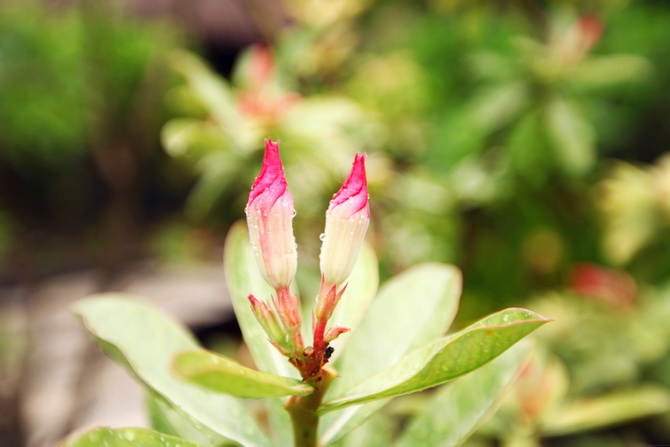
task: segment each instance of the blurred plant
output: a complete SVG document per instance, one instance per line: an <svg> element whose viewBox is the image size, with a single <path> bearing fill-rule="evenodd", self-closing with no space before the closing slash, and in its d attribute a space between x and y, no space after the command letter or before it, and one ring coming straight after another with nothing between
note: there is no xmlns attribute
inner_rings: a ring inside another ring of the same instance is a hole
<svg viewBox="0 0 670 447"><path fill-rule="evenodd" d="M628 263L644 248L655 242L666 240L670 226L670 155L664 155L654 166L641 167L620 161L613 165L606 176L597 187L597 204L603 216L604 225L603 248L606 255L614 264L623 265Z"/></svg>
<svg viewBox="0 0 670 447"><path fill-rule="evenodd" d="M46 247L60 236L72 244L89 246L91 234L101 227L106 237L96 237L95 245L111 242L101 257L115 256L124 241L130 242L135 231L134 222L146 180L140 171L149 169L154 161L157 129L163 117L160 102L168 78L160 68L166 49L175 45L178 39L172 29L159 22L149 23L128 16L118 5L84 1L71 6L49 7L40 1L3 2L0 18L0 146L0 204L13 222L18 234L14 239L31 269L41 263L34 258L44 250L32 250L32 246ZM67 256L58 255L59 263L68 262ZM109 203L108 209L101 209L100 203Z"/></svg>
<svg viewBox="0 0 670 447"><path fill-rule="evenodd" d="M533 305L559 322L543 332L543 338L553 352L566 362L572 379L572 390L576 393L591 393L632 384L641 379L649 368L661 361L670 349L670 334L665 322L670 315L670 305L666 295L648 287L640 290L631 276L625 272L592 265L579 265L573 270L569 293L548 293L541 298L533 301Z"/></svg>
<svg viewBox="0 0 670 447"><path fill-rule="evenodd" d="M570 383L566 369L560 360L547 353L542 354L538 352L523 369L518 381L513 386L510 398L505 400L499 412L478 433L488 438L493 437L501 440L502 447L530 447L543 445L542 439L573 435L593 431L647 417L665 413L670 410L670 391L658 385L639 385L633 389L617 390L590 396L573 396L569 394ZM624 440L613 442L602 436L594 435L590 441L593 445L627 445ZM572 445L573 441L567 441Z"/></svg>
<svg viewBox="0 0 670 447"><path fill-rule="evenodd" d="M453 117L460 125L461 133L464 126L475 135L468 139L472 146L451 147L449 158L453 169L464 163L472 163L472 155L502 143L506 152L499 154L498 163L508 164L509 173L520 176L535 187L543 186L555 173L570 178L579 178L590 172L597 159L596 143L597 132L588 117L589 103L604 87L642 81L649 75L650 67L646 59L632 55L603 55L591 54L603 34L603 23L594 16L586 15L576 19L566 13L557 13L550 16L550 23L546 42L526 36L515 36L507 54L486 49L478 51L467 58L474 77L482 83L461 114Z"/></svg>
<svg viewBox="0 0 670 447"><path fill-rule="evenodd" d="M647 291L636 293L633 279L624 272L592 265L579 265L574 268L570 281L570 292L548 294L532 302L533 306L556 319L557 324L549 327L540 334L541 349L526 368L515 386L512 396L490 423L481 430L482 436L502 439L504 447L543 445L542 439L566 436L565 445L627 445L649 437L651 433L630 427L618 437L609 437L602 429L652 416L667 415L670 410L670 394L667 381L659 380L665 373L664 361L670 348L667 321L670 310L667 292Z"/></svg>
<svg viewBox="0 0 670 447"><path fill-rule="evenodd" d="M634 305L637 295L637 287L635 281L631 275L625 272L606 268L592 264L583 263L574 266L571 272L569 280L569 286L572 292L597 300L614 309L620 308L623 309L628 308Z"/></svg>
<svg viewBox="0 0 670 447"><path fill-rule="evenodd" d="M624 445L644 439L648 434L630 428L618 437L610 437L601 430L612 426L626 424L638 419L667 414L670 410L670 392L667 381L660 381L647 371L661 367L670 349L668 328L665 323L670 315L669 303L666 294L647 290L639 292L632 277L625 272L592 264L580 264L573 267L569 280L569 291L562 293L549 293L531 302L533 306L556 319L556 323L540 333L540 349L523 371L519 380L514 386L512 396L490 422L478 433L486 438L499 438L505 447L527 447L543 445L543 439L572 436L565 440L565 445Z"/></svg>
<svg viewBox="0 0 670 447"><path fill-rule="evenodd" d="M597 218L588 201L588 181L601 165L602 155L613 147L601 144L601 134L611 141L611 132L605 119L608 108L618 106L618 92L644 84L653 74L651 62L636 53L624 54L616 45L600 51L598 44L616 29L606 29L612 8L604 7L602 20L595 14L578 14L571 7L537 8L543 20L515 7L478 6L454 8L441 15L429 16L403 2L395 2L383 13L368 17L377 33L367 31L368 53L358 59L346 90L368 107L378 110L379 121L386 125L386 149L400 175L390 178L377 213L385 237L379 244L383 258L392 271L429 258L459 263L468 273L465 293L477 302L513 300L533 292L537 287L557 285L570 262L599 258L594 241L598 234ZM411 37L402 39L392 33L401 17L409 23ZM380 80L369 86L366 80L373 77Z"/></svg>
<svg viewBox="0 0 670 447"><path fill-rule="evenodd" d="M329 204L321 254L321 285L311 313L313 338L304 337L299 299L292 284L298 263L292 224L294 213L292 196L288 190L277 144L267 139L263 167L252 188L247 207L248 229L236 224L229 233L224 258L227 279L239 324L259 371L248 368L227 357L202 349L183 328L160 314L127 298L112 294L92 297L77 304L76 313L106 352L130 371L150 391L152 424L157 431L138 429L97 429L66 441L65 447L81 447L129 441L149 447L174 445L314 446L336 444L394 397L418 392L472 373L431 398L429 406L397 437L396 444L401 447L416 445L447 446L461 443L495 407L528 356L528 349L520 346L496 359L516 343L549 320L525 309L512 308L493 314L450 336L442 336L455 317L460 291L460 272L453 266L434 263L417 266L385 283L374 303L378 282L377 263L373 253L362 245L369 219L368 199L364 155L356 155L350 176ZM268 430L263 430L244 399L264 398L264 416ZM335 339L349 331L342 326L330 326L331 321L353 329L350 337ZM390 434L377 433L379 440L386 443Z"/></svg>
<svg viewBox="0 0 670 447"><path fill-rule="evenodd" d="M211 216L217 204L226 198L233 200L240 197L240 181L246 182L251 176L249 164L260 155L258 141L271 133L279 136L283 142L296 148L290 156L291 168L302 173L298 178L301 183L297 199L307 204L303 212L307 220L319 214L311 204L315 198L327 196L328 185L335 174L346 169L347 160L353 155L358 147L375 147L368 129L372 119L353 100L331 94L303 96L289 89L292 80L284 78L280 67L276 64L272 48L265 45L257 45L250 48L240 59L234 70L231 83L214 73L193 54L182 52L173 54L173 66L187 82L175 88L168 97L170 101L183 117L170 120L162 130L162 139L167 152L193 167L200 178L187 203L189 213L200 219Z"/></svg>

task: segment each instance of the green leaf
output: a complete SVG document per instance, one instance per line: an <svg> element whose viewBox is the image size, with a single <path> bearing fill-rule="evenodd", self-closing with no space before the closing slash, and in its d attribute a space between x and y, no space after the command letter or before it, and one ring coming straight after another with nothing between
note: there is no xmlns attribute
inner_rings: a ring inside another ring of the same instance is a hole
<svg viewBox="0 0 670 447"><path fill-rule="evenodd" d="M617 86L623 83L636 82L640 82L649 78L653 71L654 67L649 61L639 56L631 55L613 55L609 56L591 57L576 66L569 79L572 82L582 87L592 87L599 88Z"/></svg>
<svg viewBox="0 0 670 447"><path fill-rule="evenodd" d="M341 376L334 382L326 397L341 396L360 382L394 364L407 353L445 333L451 324L457 310L461 288L461 274L457 268L443 264L427 263L409 269L384 284L358 327L354 327L346 348L334 366ZM328 415L323 419L321 440L324 444L336 440L361 423L371 414L379 409L384 403L373 403L366 406L353 408L335 415Z"/></svg>
<svg viewBox="0 0 670 447"><path fill-rule="evenodd" d="M394 445L393 440L394 433L397 428L397 421L391 416L383 412L377 412L360 426L338 441L335 445L337 447L386 447Z"/></svg>
<svg viewBox="0 0 670 447"><path fill-rule="evenodd" d="M267 398L294 395L302 396L311 394L314 390L311 386L298 380L258 371L244 366L224 356L203 350L190 351L179 354L175 360L174 367L178 375L193 383L213 391L244 398Z"/></svg>
<svg viewBox="0 0 670 447"><path fill-rule="evenodd" d="M264 331L254 316L247 298L248 294L252 294L259 299L268 300L274 291L265 281L260 273L249 242L247 227L245 221L239 221L232 226L226 239L224 251L224 270L235 314L245 341L251 353L256 366L262 371L286 377L299 378L298 373L278 351L270 344ZM283 409L283 403L279 398L267 402L270 423L276 445L288 445L292 440L292 433L291 424L288 413Z"/></svg>
<svg viewBox="0 0 670 447"><path fill-rule="evenodd" d="M106 352L153 392L165 400L183 417L216 442L220 442L223 437L240 443L246 446L269 446L270 442L255 421L242 401L232 397L211 393L177 379L171 372L172 361L178 353L199 348L198 344L184 328L161 313L134 300L130 296L118 294L105 294L91 297L76 303L74 309L87 329L96 339Z"/></svg>
<svg viewBox="0 0 670 447"><path fill-rule="evenodd" d="M530 350L528 344L520 343L486 365L438 391L430 403L419 416L414 419L399 439L396 447L410 447L423 445L434 447L449 447L462 444L475 430L483 422L496 411L507 391L512 387L522 367L528 361Z"/></svg>
<svg viewBox="0 0 670 447"><path fill-rule="evenodd" d="M598 429L641 418L664 413L670 411L670 392L664 387L646 385L636 389L614 392L602 396L580 400L563 405L543 419L540 430L542 434L550 436L563 435L582 432L588 430Z"/></svg>
<svg viewBox="0 0 670 447"><path fill-rule="evenodd" d="M223 79L212 72L201 59L189 52L178 50L171 53L171 64L186 80L193 93L205 106L219 125L234 142L237 147L245 147L247 142L245 142L240 130L244 128L242 118L237 109L233 95L229 86Z"/></svg>
<svg viewBox="0 0 670 447"><path fill-rule="evenodd" d="M587 122L574 104L563 99L556 97L547 104L547 129L555 147L555 154L565 172L570 175L575 176L583 175L594 166L596 156L595 135L592 125Z"/></svg>
<svg viewBox="0 0 670 447"><path fill-rule="evenodd" d="M147 393L146 408L151 427L160 432L168 435L175 436L190 441L207 445L212 444L212 438L211 433L208 437L200 428L200 430L191 422L174 409L171 404L159 396L152 393ZM224 437L219 440L224 443Z"/></svg>
<svg viewBox="0 0 670 447"><path fill-rule="evenodd" d="M281 376L298 377L298 373L288 362L269 342L265 333L253 314L247 296L252 293L259 300L268 301L275 292L264 280L257 266L248 237L247 227L245 221L239 221L232 226L226 239L224 251L224 269L228 287L236 316L245 341L251 352L254 361L260 370Z"/></svg>
<svg viewBox="0 0 670 447"><path fill-rule="evenodd" d="M527 310L514 308L502 311L485 318L454 335L437 340L416 350L391 367L375 375L347 392L344 396L335 398L323 404L319 410L321 414L349 406L412 393L436 386L459 377L480 367L499 355L525 336L550 320Z"/></svg>
<svg viewBox="0 0 670 447"><path fill-rule="evenodd" d="M377 293L379 282L378 260L374 251L370 245L366 243L362 248L351 275L348 280L347 290L338 304L330 320L331 324L352 329L356 328L365 315ZM341 336L334 342L336 349L331 358L331 362L337 361L350 337L346 334Z"/></svg>
<svg viewBox="0 0 670 447"><path fill-rule="evenodd" d="M98 447L102 446L107 447L201 447L204 445L191 442L175 437L163 434L152 430L140 428L125 428L115 429L103 427L91 430L82 435L76 435L65 441L61 447Z"/></svg>
<svg viewBox="0 0 670 447"><path fill-rule="evenodd" d="M186 211L197 219L203 219L214 209L217 202L221 200L225 193L230 187L234 183L238 180L244 164L248 161L233 151L222 151L219 144L219 151L204 156L198 161L196 168L201 174L197 183L192 190L187 200L186 207Z"/></svg>
<svg viewBox="0 0 670 447"><path fill-rule="evenodd" d="M517 118L520 113L528 106L530 97L528 87L524 82L518 81L512 81L484 89L471 101L469 113L472 118L477 122L481 129L489 134L503 127Z"/></svg>
<svg viewBox="0 0 670 447"><path fill-rule="evenodd" d="M225 150L229 144L224 134L222 135L220 129L208 122L193 118L176 118L167 122L161 130L161 141L167 153L173 157L186 157L195 161L208 154L217 151Z"/></svg>

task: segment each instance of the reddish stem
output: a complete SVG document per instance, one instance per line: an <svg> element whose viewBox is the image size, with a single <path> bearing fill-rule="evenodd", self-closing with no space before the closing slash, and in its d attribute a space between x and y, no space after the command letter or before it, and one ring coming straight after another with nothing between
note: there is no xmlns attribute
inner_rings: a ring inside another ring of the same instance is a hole
<svg viewBox="0 0 670 447"><path fill-rule="evenodd" d="M327 347L324 341L325 331L327 323L327 319L316 318L314 329L313 331L314 345L313 345L315 353L322 351Z"/></svg>

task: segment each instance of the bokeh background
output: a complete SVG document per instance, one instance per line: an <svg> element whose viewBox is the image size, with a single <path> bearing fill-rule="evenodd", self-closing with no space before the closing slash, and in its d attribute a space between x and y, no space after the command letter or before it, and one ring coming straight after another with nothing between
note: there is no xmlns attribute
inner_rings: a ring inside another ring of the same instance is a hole
<svg viewBox="0 0 670 447"><path fill-rule="evenodd" d="M89 293L120 289L145 295L191 326L207 344L243 355L219 266L226 230L242 215L248 189L260 167L264 138L280 139L288 181L296 203L295 229L300 249L300 284L312 284L318 276L318 252L326 204L346 175L356 151L367 151L372 215L368 239L378 254L383 279L424 260L454 263L464 271L464 292L457 326L506 306L524 306L556 320L537 333L537 353L499 413L470 440L468 446L644 446L670 444L670 2L657 0L163 0L72 1L4 0L0 2L0 446L51 446L69 432L88 424L142 423L141 416L122 406L135 396L125 382L103 381L104 363L67 311L68 304ZM422 405L419 397L409 397L388 408L384 416L394 429ZM105 395L121 407L98 405Z"/></svg>

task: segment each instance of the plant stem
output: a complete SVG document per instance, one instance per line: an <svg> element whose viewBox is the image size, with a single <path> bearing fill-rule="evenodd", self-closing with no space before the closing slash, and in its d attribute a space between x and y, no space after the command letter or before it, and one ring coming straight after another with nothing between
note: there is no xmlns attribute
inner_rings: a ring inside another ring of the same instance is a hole
<svg viewBox="0 0 670 447"><path fill-rule="evenodd" d="M315 412L321 403L325 393L336 374L332 368L324 367L317 376L310 379L306 382L310 384L316 389L313 393L307 396L292 396L288 402L286 408L290 415L293 426L295 447L317 447L317 441L319 417Z"/></svg>

